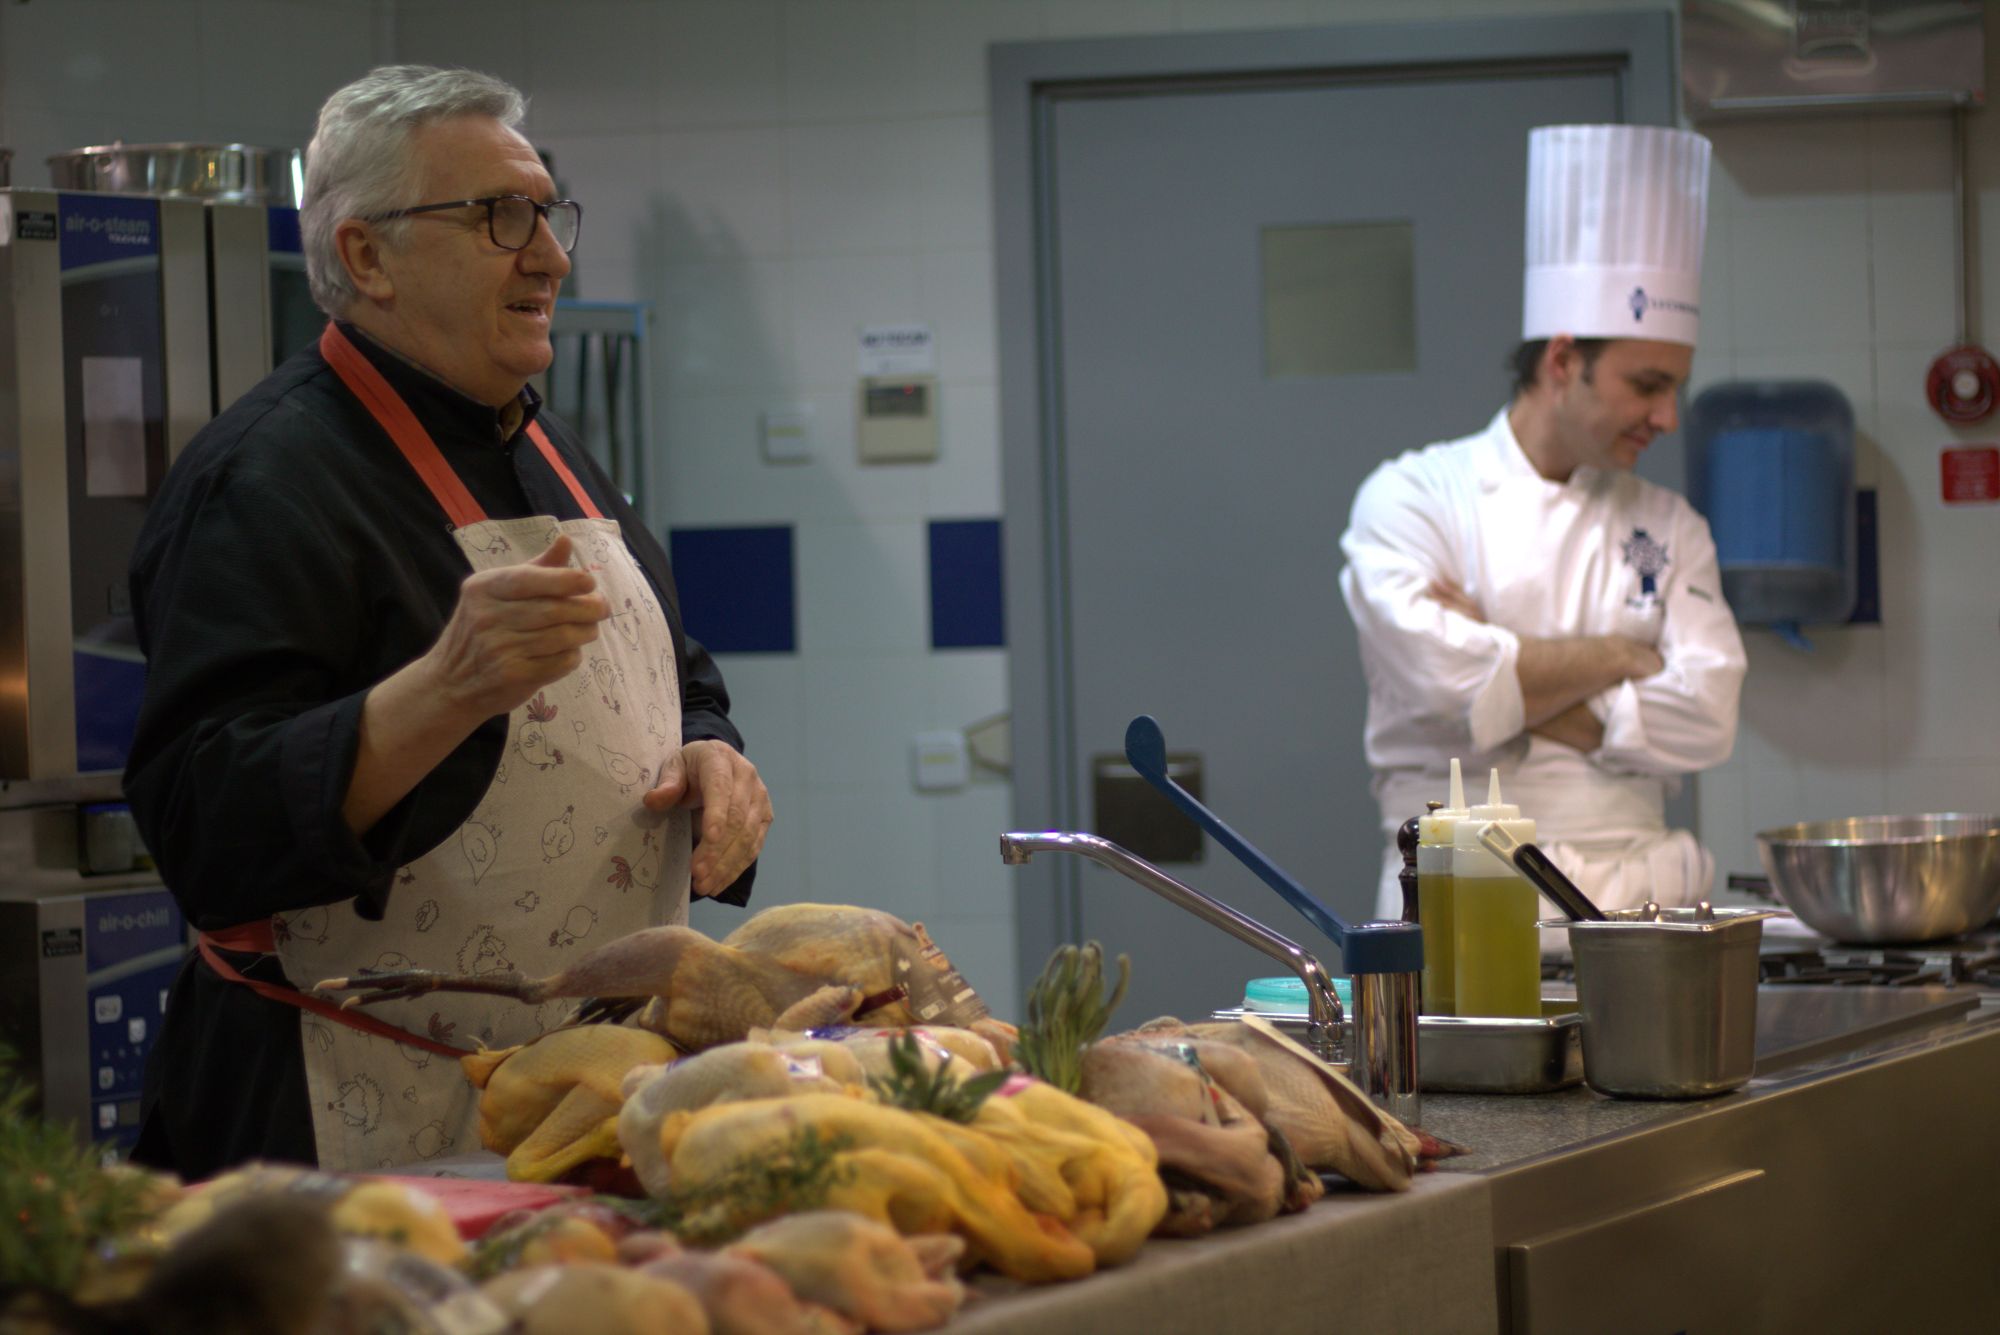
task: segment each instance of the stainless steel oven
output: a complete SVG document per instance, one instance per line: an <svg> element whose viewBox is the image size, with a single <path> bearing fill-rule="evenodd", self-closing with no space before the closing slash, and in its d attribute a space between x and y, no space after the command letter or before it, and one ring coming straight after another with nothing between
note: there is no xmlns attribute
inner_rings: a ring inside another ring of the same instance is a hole
<svg viewBox="0 0 2000 1335"><path fill-rule="evenodd" d="M140 1076L186 936L178 911L133 836L120 791L146 672L131 621L126 572L133 544L168 465L196 431L317 330L297 242L297 154L267 150L217 151L177 144L86 150L52 159L57 188L0 188L0 1034L20 1053L24 1075L42 1088L45 1111L114 1150L135 1135Z"/></svg>

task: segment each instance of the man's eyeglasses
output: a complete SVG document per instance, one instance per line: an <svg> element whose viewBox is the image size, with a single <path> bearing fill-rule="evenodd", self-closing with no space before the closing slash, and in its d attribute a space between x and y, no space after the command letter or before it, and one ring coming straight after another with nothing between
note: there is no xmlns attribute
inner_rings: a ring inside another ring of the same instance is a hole
<svg viewBox="0 0 2000 1335"><path fill-rule="evenodd" d="M538 219L546 218L553 238L566 253L573 251L580 234L581 205L573 200L557 200L544 204L523 195L497 196L436 203L391 211L371 216L366 221L375 222L428 213L483 205L486 209L487 227L494 245L517 252L532 244Z"/></svg>

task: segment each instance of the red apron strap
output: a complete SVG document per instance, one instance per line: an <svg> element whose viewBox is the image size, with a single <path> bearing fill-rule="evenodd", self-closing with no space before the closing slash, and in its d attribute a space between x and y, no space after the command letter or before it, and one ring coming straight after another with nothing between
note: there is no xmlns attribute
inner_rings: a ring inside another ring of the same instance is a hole
<svg viewBox="0 0 2000 1335"><path fill-rule="evenodd" d="M457 1058L468 1055L470 1051L404 1030L364 1012L343 1009L338 1005L289 987L247 977L226 962L216 948L235 949L230 943L254 934L255 924L229 929L214 935L204 932L198 935L197 944L202 957L215 973L227 981L244 985L267 1000L303 1009L362 1032L417 1047L442 1056ZM268 920L263 928L269 932Z"/></svg>
<svg viewBox="0 0 2000 1335"><path fill-rule="evenodd" d="M445 511L453 526L461 528L484 520L487 516L439 451L431 437L379 370L360 353L331 320L321 335L320 349L325 360L387 433Z"/></svg>
<svg viewBox="0 0 2000 1335"><path fill-rule="evenodd" d="M589 496L582 488L571 469L556 450L539 422L529 422L527 432L549 465L566 486L586 517L593 519L603 518L601 512Z"/></svg>

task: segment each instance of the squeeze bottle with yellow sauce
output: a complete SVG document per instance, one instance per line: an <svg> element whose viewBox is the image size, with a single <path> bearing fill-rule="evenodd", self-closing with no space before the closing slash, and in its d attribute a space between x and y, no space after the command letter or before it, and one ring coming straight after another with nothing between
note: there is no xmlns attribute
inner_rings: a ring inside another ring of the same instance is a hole
<svg viewBox="0 0 2000 1335"><path fill-rule="evenodd" d="M1539 894L1512 865L1491 853L1479 842L1480 829L1491 821L1522 843L1535 840L1535 821L1521 817L1518 807L1503 802L1496 768L1490 774L1488 802L1471 807L1455 824L1452 864L1454 884L1453 905L1454 1004L1463 1016L1538 1018L1541 1014L1539 939L1536 924Z"/></svg>
<svg viewBox="0 0 2000 1335"><path fill-rule="evenodd" d="M1423 933L1425 963L1422 976L1422 1013L1456 1016L1456 1002L1454 901L1454 836L1457 823L1468 817L1459 758L1450 761L1449 804L1420 817L1417 852L1418 914Z"/></svg>

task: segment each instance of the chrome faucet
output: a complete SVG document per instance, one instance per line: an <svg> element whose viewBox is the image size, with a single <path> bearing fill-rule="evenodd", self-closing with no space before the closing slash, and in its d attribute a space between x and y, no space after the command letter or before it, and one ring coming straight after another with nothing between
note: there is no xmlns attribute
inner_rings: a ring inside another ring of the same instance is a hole
<svg viewBox="0 0 2000 1335"><path fill-rule="evenodd" d="M1023 865L1038 851L1076 853L1122 874L1179 907L1284 965L1301 979L1307 991L1312 1046L1325 1060L1336 1060L1345 1016L1331 980L1316 957L1294 942L1224 904L1180 882L1116 844L1097 835L1080 832L1011 832L1000 835L1001 858L1006 865Z"/></svg>

